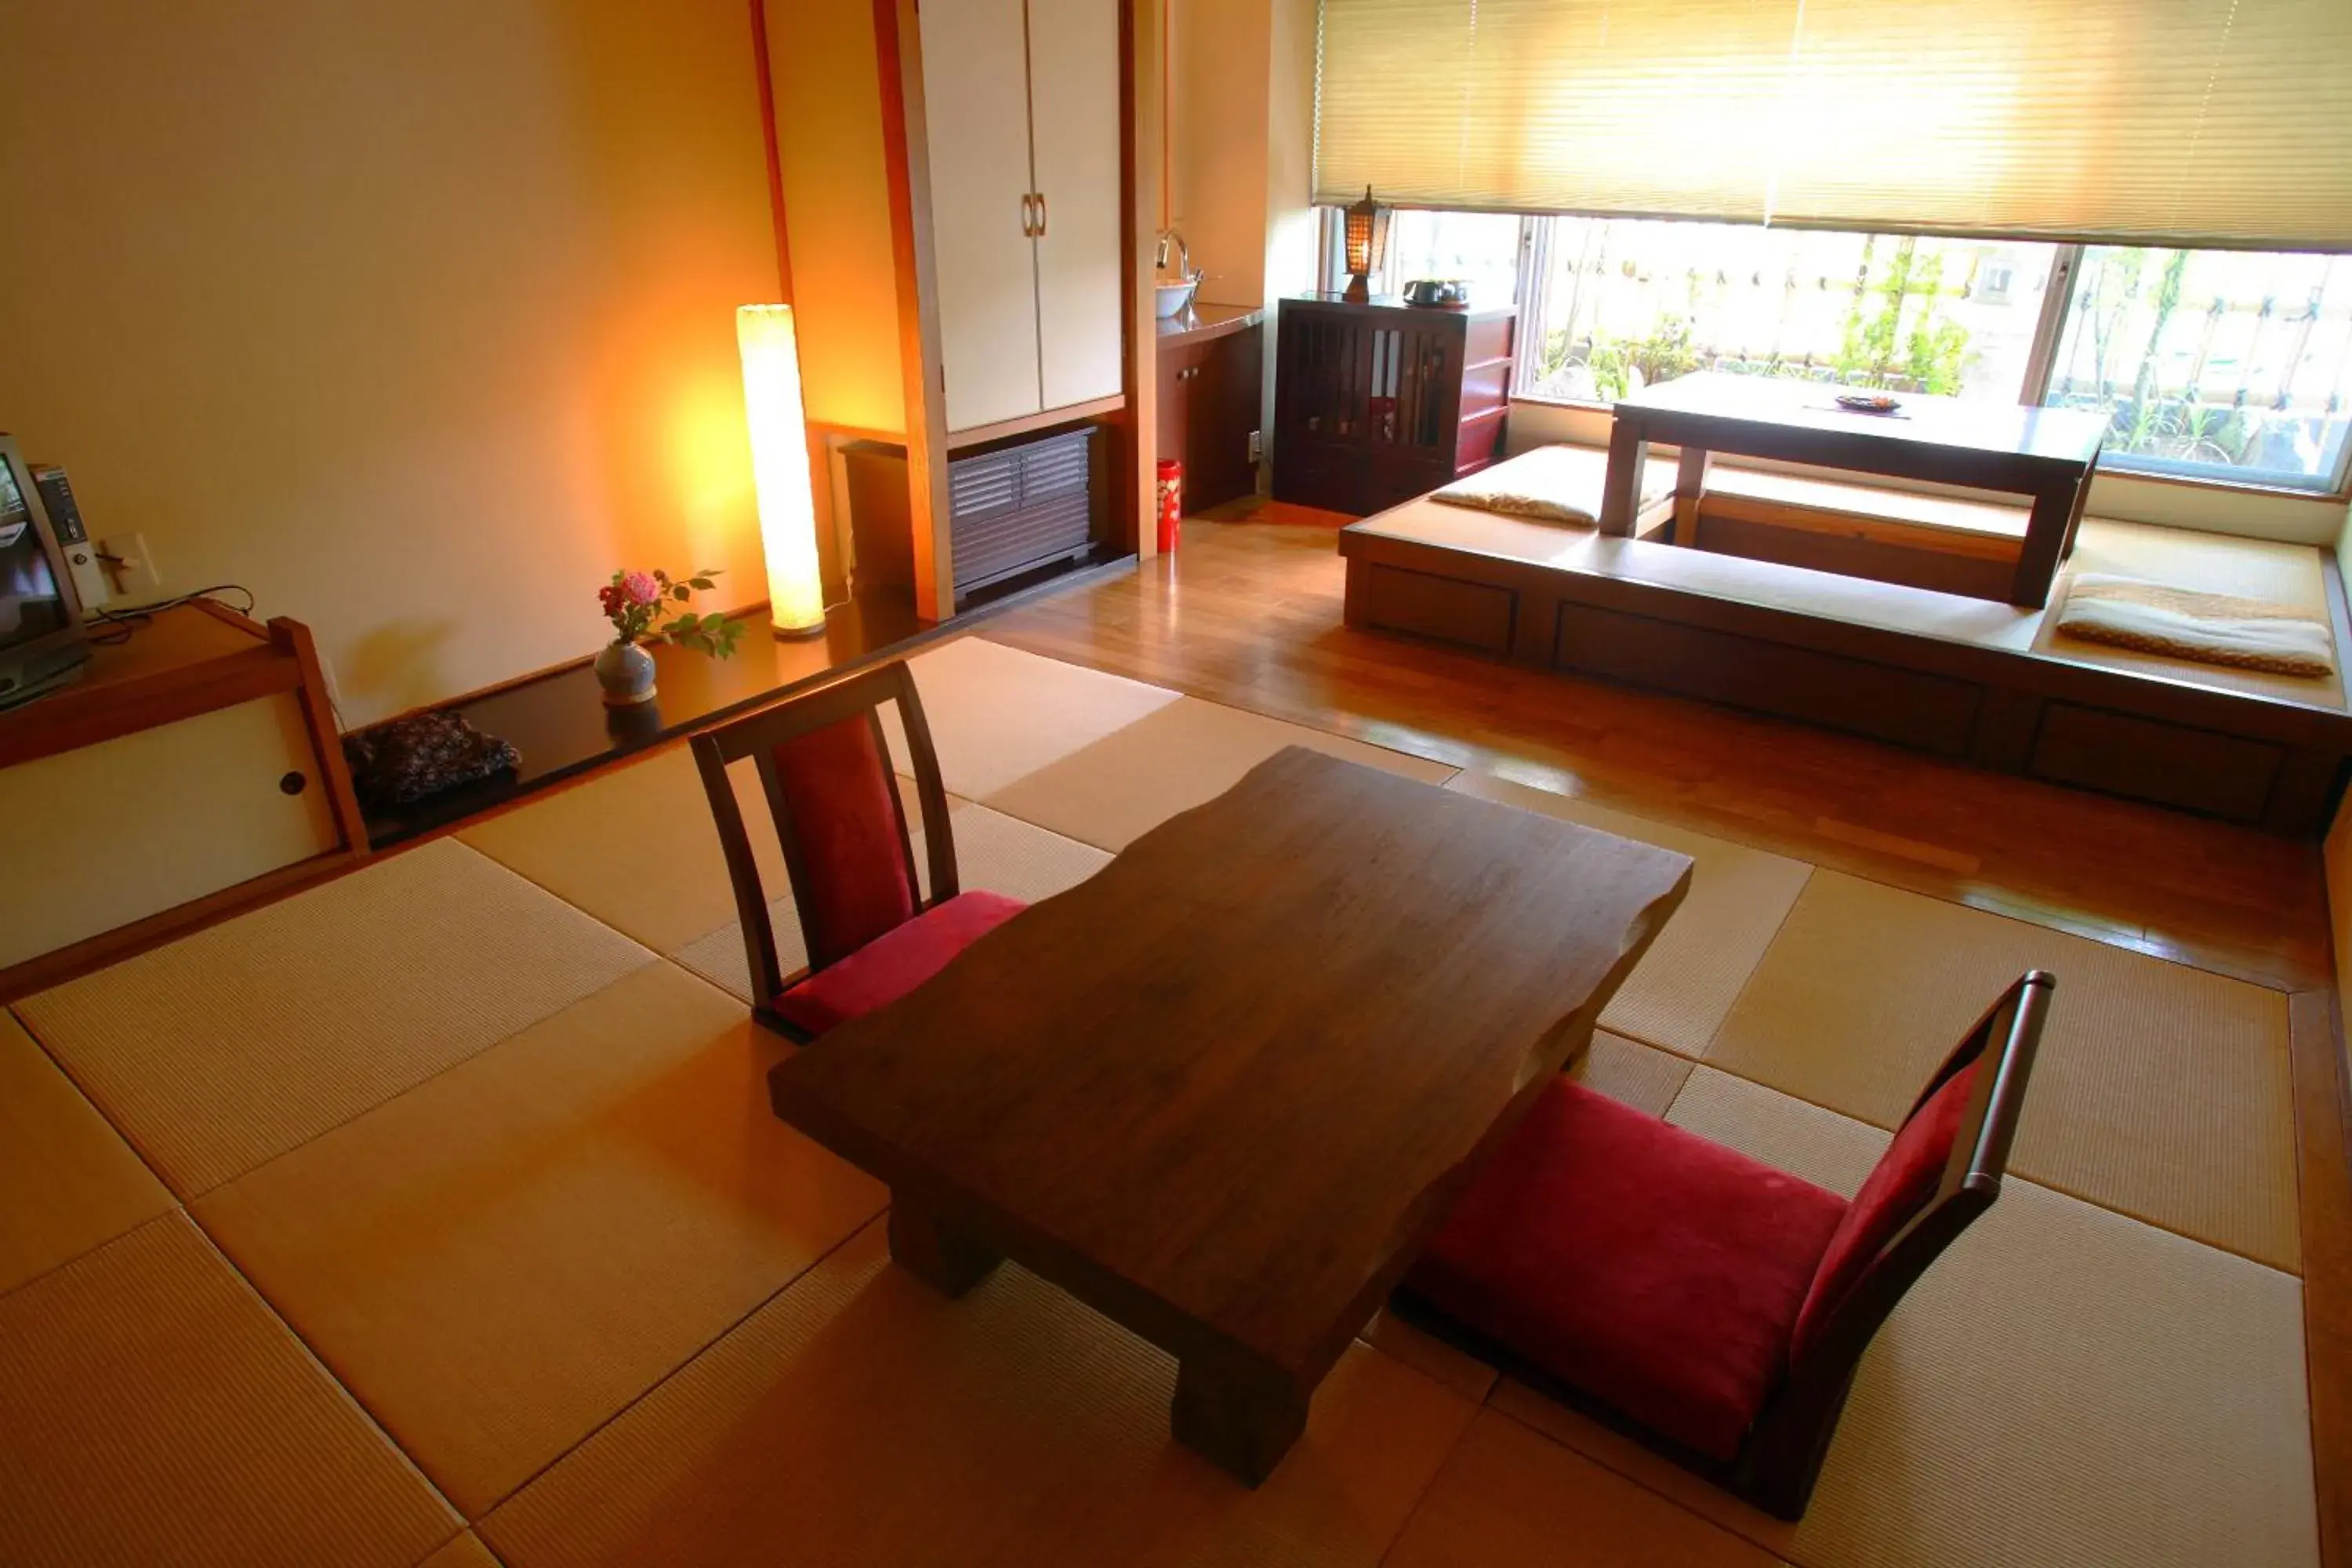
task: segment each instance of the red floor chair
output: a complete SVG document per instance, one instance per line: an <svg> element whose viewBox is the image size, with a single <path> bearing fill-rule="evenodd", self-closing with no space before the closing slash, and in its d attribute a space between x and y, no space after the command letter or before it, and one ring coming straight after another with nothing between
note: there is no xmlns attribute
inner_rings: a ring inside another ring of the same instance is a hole
<svg viewBox="0 0 2352 1568"><path fill-rule="evenodd" d="M1400 1312L1784 1520L1799 1519L1809 1502L1863 1352L1898 1301L1932 1262L1997 1196L2055 981L2038 970L2018 980L1979 1021L1934 1076L1852 1202L1565 1079L1555 1080L1463 1197L1397 1293Z"/></svg>
<svg viewBox="0 0 2352 1568"><path fill-rule="evenodd" d="M1025 905L990 891L961 892L945 793L918 691L906 664L894 662L695 737L693 750L721 841L744 935L755 1016L769 1027L803 1042L905 994ZM780 843L808 957L807 968L788 977L782 973L769 905L727 767L745 756L754 758ZM896 703L908 747L922 819L930 896L922 897L909 830L879 714L884 703Z"/></svg>

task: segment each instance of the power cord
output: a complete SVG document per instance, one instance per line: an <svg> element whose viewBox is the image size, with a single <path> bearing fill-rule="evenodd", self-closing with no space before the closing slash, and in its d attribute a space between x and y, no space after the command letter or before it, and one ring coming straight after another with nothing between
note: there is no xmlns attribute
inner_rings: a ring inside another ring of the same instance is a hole
<svg viewBox="0 0 2352 1568"><path fill-rule="evenodd" d="M215 599L242 615L252 616L257 602L252 591L241 584L225 584L207 586L151 604L119 609L102 608L85 616L86 625L108 628L103 632L92 630L87 639L95 646L117 646L128 642L136 632L152 622L155 616L202 599ZM243 597L241 605L221 596L232 595Z"/></svg>

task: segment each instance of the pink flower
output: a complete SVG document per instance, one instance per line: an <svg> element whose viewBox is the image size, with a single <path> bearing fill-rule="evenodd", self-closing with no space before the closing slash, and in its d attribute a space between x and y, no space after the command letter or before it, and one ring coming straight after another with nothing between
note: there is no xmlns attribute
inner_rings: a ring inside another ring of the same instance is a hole
<svg viewBox="0 0 2352 1568"><path fill-rule="evenodd" d="M661 597L661 587L649 574L640 571L634 571L626 574L623 581L623 586L630 602L639 605L654 604Z"/></svg>

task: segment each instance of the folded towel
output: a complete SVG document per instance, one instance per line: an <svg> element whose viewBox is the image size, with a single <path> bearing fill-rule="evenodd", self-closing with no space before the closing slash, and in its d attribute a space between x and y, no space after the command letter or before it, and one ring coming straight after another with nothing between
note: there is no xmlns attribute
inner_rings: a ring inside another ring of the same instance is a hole
<svg viewBox="0 0 2352 1568"><path fill-rule="evenodd" d="M1602 449L1562 445L1538 447L1435 490L1431 499L1454 505L1576 526L1596 527L1605 485L1608 455ZM1673 468L1654 463L1645 468L1640 507L1646 507L1673 488Z"/></svg>
<svg viewBox="0 0 2352 1568"><path fill-rule="evenodd" d="M2074 578L2056 624L2059 632L2085 639L2208 664L2321 679L2336 671L2332 634L2326 621L2307 610L2262 601L2194 591L2120 576L2081 573Z"/></svg>

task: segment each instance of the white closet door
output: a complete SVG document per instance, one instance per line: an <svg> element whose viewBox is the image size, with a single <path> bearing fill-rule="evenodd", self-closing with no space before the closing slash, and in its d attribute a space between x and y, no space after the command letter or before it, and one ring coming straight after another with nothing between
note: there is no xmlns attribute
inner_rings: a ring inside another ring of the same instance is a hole
<svg viewBox="0 0 2352 1568"><path fill-rule="evenodd" d="M944 378L946 424L953 431L1035 413L1041 408L1035 246L1023 229L1024 200L1032 189L1023 0L923 0L919 19Z"/></svg>
<svg viewBox="0 0 2352 1568"><path fill-rule="evenodd" d="M1119 77L1118 0L1028 0L1031 104L1037 189L1045 197L1045 232L1037 243L1040 358L1044 406L1051 408L1116 395L1122 389Z"/></svg>

